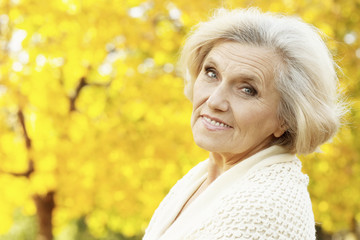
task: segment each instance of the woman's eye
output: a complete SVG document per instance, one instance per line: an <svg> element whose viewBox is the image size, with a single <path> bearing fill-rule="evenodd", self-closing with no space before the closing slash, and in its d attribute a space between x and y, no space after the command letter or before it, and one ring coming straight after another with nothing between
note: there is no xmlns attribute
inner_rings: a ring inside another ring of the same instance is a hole
<svg viewBox="0 0 360 240"><path fill-rule="evenodd" d="M250 87L244 87L240 90L242 91L246 94L250 96L254 96L258 93L257 92L254 88Z"/></svg>
<svg viewBox="0 0 360 240"><path fill-rule="evenodd" d="M215 70L210 68L206 68L208 69L205 69L206 74L209 78L213 78L216 79L217 77Z"/></svg>

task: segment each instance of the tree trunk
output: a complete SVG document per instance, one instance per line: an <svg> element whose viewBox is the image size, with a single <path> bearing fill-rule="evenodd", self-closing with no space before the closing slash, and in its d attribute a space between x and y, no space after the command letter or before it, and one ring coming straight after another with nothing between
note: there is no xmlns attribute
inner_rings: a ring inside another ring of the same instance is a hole
<svg viewBox="0 0 360 240"><path fill-rule="evenodd" d="M51 240L53 239L52 228L52 216L55 205L54 197L55 193L52 191L47 193L45 196L36 195L32 198L34 199L37 211L38 224L39 228L38 233L36 240Z"/></svg>
<svg viewBox="0 0 360 240"><path fill-rule="evenodd" d="M37 194L33 196L33 200L34 200L37 212L38 224L38 234L36 240L53 240L52 227L52 219L53 211L55 207L55 203L54 199L55 191L50 191L45 195L39 195ZM25 122L25 116L20 106L17 114L19 122L22 128L26 146L27 149L30 153L32 150L32 141L28 133ZM35 171L33 158L28 158L28 168L25 172L21 173L8 173L12 175L20 177L22 176L29 179L31 174ZM79 91L87 84L84 77L80 82L80 86L78 87Z"/></svg>

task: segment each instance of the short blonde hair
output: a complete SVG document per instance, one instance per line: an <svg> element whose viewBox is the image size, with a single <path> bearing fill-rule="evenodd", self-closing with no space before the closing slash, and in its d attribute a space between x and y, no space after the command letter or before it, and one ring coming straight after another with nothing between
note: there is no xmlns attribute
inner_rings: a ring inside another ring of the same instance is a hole
<svg viewBox="0 0 360 240"><path fill-rule="evenodd" d="M179 63L185 76L185 95L192 100L194 82L200 72L205 58L217 42L225 40L235 41L244 44L272 49L280 58L282 62L275 70L275 84L281 98L278 110L278 119L286 124L288 130L279 138L274 140L273 144L284 146L292 153L305 154L311 153L320 145L332 138L340 126L340 119L343 114L343 106L338 99L338 80L336 72L336 66L331 55L322 38L319 30L298 18L269 13L263 13L255 8L232 10L218 9L209 21L200 23L196 27L190 34L183 47Z"/></svg>

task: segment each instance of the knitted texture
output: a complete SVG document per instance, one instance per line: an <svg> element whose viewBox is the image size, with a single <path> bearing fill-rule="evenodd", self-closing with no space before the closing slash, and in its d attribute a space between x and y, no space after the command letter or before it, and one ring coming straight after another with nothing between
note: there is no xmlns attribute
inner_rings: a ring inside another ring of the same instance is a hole
<svg viewBox="0 0 360 240"><path fill-rule="evenodd" d="M204 239L208 240L217 239L248 239L252 240L263 239L272 239L311 240L315 239L315 226L311 203L307 189L308 181L308 177L301 172L301 162L297 159L291 162L276 164L248 173L246 177L236 182L222 198L221 204L211 218L202 224L184 238L190 240L195 240Z"/></svg>
<svg viewBox="0 0 360 240"><path fill-rule="evenodd" d="M175 218L188 198L206 176L207 166L207 161L200 163L181 179L175 185L164 199L155 212L145 233L144 240L184 240L213 240L217 239L224 240L238 239L249 240L264 239L277 240L281 239L302 240L315 240L315 225L312 207L307 187L309 181L307 176L301 172L301 161L294 157L281 158L281 154L271 158L259 156L254 157L250 165L243 164L233 167L235 171L231 169L219 176L222 180L213 182L184 212L174 223ZM273 149L267 152L275 151L274 156L277 150Z"/></svg>

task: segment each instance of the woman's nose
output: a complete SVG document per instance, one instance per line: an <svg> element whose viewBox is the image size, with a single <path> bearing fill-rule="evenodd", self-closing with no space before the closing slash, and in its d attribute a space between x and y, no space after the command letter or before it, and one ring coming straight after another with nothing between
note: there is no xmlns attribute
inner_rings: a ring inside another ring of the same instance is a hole
<svg viewBox="0 0 360 240"><path fill-rule="evenodd" d="M216 87L210 95L207 101L207 103L208 107L214 110L225 111L227 111L229 107L228 97L229 95L228 91L227 91L225 86L221 85L220 85Z"/></svg>

